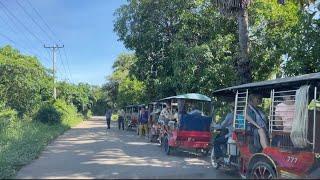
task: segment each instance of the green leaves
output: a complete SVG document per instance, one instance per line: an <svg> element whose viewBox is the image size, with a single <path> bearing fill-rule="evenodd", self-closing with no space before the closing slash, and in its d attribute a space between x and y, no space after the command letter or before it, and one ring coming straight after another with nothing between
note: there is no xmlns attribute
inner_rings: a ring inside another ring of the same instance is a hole
<svg viewBox="0 0 320 180"><path fill-rule="evenodd" d="M51 78L48 74L46 70L39 62L36 58L22 55L17 51L8 46L0 49L0 83L1 81L0 90L0 99L4 99L6 101L6 105L16 110L21 117L25 113L29 114L37 107L44 98L43 97L49 98L46 93L51 86L50 81Z"/></svg>
<svg viewBox="0 0 320 180"><path fill-rule="evenodd" d="M104 86L102 89L106 92L106 101L108 101L110 106L118 107L122 107L126 105L139 103L144 101L146 96L145 91L146 87L143 81L139 81L133 74L130 74L131 71L135 71L135 66L133 66L137 61L137 57L132 54L120 54L117 58L113 65L113 71L112 75L107 78L108 82Z"/></svg>
<svg viewBox="0 0 320 180"><path fill-rule="evenodd" d="M243 5L238 3L234 10L241 10L240 5L247 8L249 16L249 62L241 63L238 28L239 22L234 18L228 18L220 14L219 8L227 3L240 2L236 0L228 1L211 1L207 0L189 1L156 1L148 0L142 1L132 0L117 10L114 30L127 48L134 51L136 58L129 71L114 71L113 79L118 79L109 84L116 89L123 85L124 80L127 75L136 78L144 83L146 99L150 101L175 94L191 92L200 92L210 96L214 90L224 87L237 84L238 80L237 73L242 72L250 72L242 74L250 75L253 81L259 81L279 77L284 73L288 75L294 75L320 71L319 52L320 54L319 18L315 19L313 14L309 13L299 5L298 1L287 1L283 4L273 1L257 0L251 1L248 7L249 1L242 1ZM157 76L152 76L151 67L157 71ZM118 90L112 97L118 97ZM306 1L299 1L304 5Z"/></svg>
<svg viewBox="0 0 320 180"><path fill-rule="evenodd" d="M299 16L299 22L292 28L290 32L292 36L288 40L286 43L287 47L288 47L287 52L288 57L284 65L285 75L297 75L316 72L320 72L320 39L319 35L320 31L320 22L319 18L315 18L315 13L302 12Z"/></svg>

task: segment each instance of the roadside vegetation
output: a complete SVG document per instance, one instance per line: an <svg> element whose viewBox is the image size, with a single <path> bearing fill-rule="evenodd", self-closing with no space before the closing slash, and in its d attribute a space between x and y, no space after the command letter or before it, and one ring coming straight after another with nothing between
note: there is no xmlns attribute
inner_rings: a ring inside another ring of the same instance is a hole
<svg viewBox="0 0 320 180"><path fill-rule="evenodd" d="M27 164L39 156L41 152L46 146L49 143L69 128L76 125L92 115L92 110L98 100L97 92L101 91L99 87L93 87L87 84L72 84L68 82L57 82L57 99L53 100L52 93L53 85L52 72L41 65L37 58L20 54L19 51L8 46L0 48L0 179L14 177L17 172L22 166ZM97 112L100 109L96 107Z"/></svg>
<svg viewBox="0 0 320 180"><path fill-rule="evenodd" d="M320 11L320 1L297 1L293 0L279 1L251 0L232 3L238 1L207 0L186 1L182 0L170 1L157 1L149 0L143 1L131 0L115 11L116 20L114 24L114 30L119 38L132 53L119 55L113 66L113 74L108 77L105 88L114 107L121 107L132 104L145 103L166 97L178 94L196 92L211 96L215 90L229 86L287 76L291 76L312 73L320 71ZM218 113L222 118L227 112L223 108ZM217 104L216 108L221 105Z"/></svg>

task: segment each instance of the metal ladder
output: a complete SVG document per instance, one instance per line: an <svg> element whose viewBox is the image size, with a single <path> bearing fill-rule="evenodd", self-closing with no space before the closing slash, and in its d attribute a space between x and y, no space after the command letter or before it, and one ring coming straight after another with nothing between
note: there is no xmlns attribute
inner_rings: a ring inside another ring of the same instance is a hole
<svg viewBox="0 0 320 180"><path fill-rule="evenodd" d="M244 129L246 128L245 125L246 125L245 121L247 112L248 96L248 90L246 90L241 92L237 91L235 99L234 119L233 124L234 129L246 130Z"/></svg>

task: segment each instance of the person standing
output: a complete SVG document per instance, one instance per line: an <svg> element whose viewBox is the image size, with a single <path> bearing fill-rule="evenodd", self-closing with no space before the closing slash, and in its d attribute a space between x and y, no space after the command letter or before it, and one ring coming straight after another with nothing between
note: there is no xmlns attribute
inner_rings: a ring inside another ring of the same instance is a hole
<svg viewBox="0 0 320 180"><path fill-rule="evenodd" d="M125 113L123 109L121 109L120 111L119 109L118 115L119 113L118 120L118 125L119 131L121 128L122 125L122 130L124 130L124 123Z"/></svg>
<svg viewBox="0 0 320 180"><path fill-rule="evenodd" d="M110 129L111 115L112 117L112 111L109 107L106 111L106 115L105 113L107 125L107 129Z"/></svg>
<svg viewBox="0 0 320 180"><path fill-rule="evenodd" d="M139 133L141 137L144 135L146 135L148 132L148 125L147 127L148 122L149 114L148 116L148 111L145 110L145 107L142 107L141 109L141 113L139 119L140 129L139 127L140 132ZM144 134L142 133L144 130Z"/></svg>

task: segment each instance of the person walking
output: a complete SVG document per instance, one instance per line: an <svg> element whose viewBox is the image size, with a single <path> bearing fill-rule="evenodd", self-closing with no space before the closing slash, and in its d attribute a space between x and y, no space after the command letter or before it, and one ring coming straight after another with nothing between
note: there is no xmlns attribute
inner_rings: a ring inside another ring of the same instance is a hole
<svg viewBox="0 0 320 180"><path fill-rule="evenodd" d="M111 115L112 117L112 111L109 107L106 111L106 115L105 113L107 125L107 129L110 129Z"/></svg>
<svg viewBox="0 0 320 180"><path fill-rule="evenodd" d="M145 110L145 107L142 107L141 109L141 113L139 117L139 122L140 126L139 130L141 131L139 133L141 137L146 135L147 133L148 135L148 125L147 127L148 122L149 114L148 116L148 111ZM144 130L144 134L143 132Z"/></svg>
<svg viewBox="0 0 320 180"><path fill-rule="evenodd" d="M121 109L120 111L119 109L118 115L119 113L118 120L118 125L119 131L121 128L122 125L122 130L124 130L124 123L125 113L123 109Z"/></svg>

